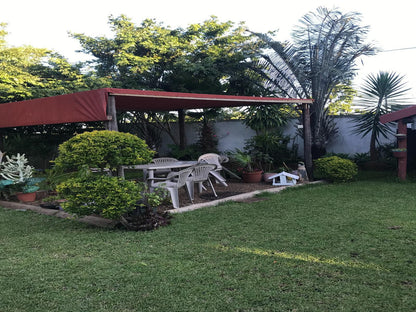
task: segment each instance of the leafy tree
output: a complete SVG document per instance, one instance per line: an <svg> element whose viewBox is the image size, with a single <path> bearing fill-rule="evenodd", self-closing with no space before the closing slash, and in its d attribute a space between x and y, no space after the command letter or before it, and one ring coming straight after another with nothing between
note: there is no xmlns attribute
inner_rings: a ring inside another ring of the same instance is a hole
<svg viewBox="0 0 416 312"><path fill-rule="evenodd" d="M370 160L377 160L378 156L376 145L379 145L379 139L380 135L386 138L392 131L388 125L379 123L380 116L393 110L393 106L392 105L397 103L399 100L403 101L405 93L409 90L403 81L404 77L394 72L385 72L381 71L376 75L371 74L367 76L361 91L361 104L365 106L364 113L358 119L354 132L360 134L364 137L366 135L371 134L370 141Z"/></svg>
<svg viewBox="0 0 416 312"><path fill-rule="evenodd" d="M0 24L0 103L4 103L29 99L63 94L91 89L92 86L96 86L109 85L105 80L96 78L92 75L86 76L82 74L80 65L71 65L65 58L54 52L44 49L35 48L30 46L16 47L9 47L6 42L7 31L6 30L6 24Z"/></svg>
<svg viewBox="0 0 416 312"><path fill-rule="evenodd" d="M264 70L260 73L266 81L266 86L270 91L282 96L301 98L313 98L314 102L311 106L310 113L312 133L312 152L315 159L325 152L325 148L329 139L334 133L335 128L326 122L332 122L328 115L327 105L330 99L331 94L338 85L349 85L356 72L355 60L362 55L370 55L374 53L374 48L369 44L365 44L363 40L368 32L368 27L360 25L360 14L355 12L343 13L337 10L329 10L320 6L316 11L306 14L301 20L301 24L295 28L292 35L294 43L274 41L269 35L256 34L266 42L269 48L263 56L262 63Z"/></svg>
<svg viewBox="0 0 416 312"><path fill-rule="evenodd" d="M112 77L114 87L144 89L159 89L167 91L213 93L248 94L249 87L244 76L248 71L246 64L258 55L259 40L253 40L253 35L246 33L243 24L235 28L232 22L221 23L215 16L200 24L193 24L185 29L171 29L151 19L146 19L138 27L125 15L118 17L110 17L109 23L114 34L114 38L96 37L90 37L84 34L71 34L73 38L78 39L83 48L83 52L90 54L96 58L91 62L100 77Z"/></svg>
<svg viewBox="0 0 416 312"><path fill-rule="evenodd" d="M29 46L17 47L8 47L6 40L6 24L0 24L0 103L4 103L57 95L97 88L109 85L107 77L99 78L92 74L83 75L80 65L72 65L65 58L54 52ZM8 152L14 151L28 153L33 158L52 154L56 145L77 132L81 132L86 130L85 124L70 124L68 125L42 125L31 127L23 127L4 129L0 129L0 150L6 148ZM19 144L19 138L24 138L25 144Z"/></svg>
<svg viewBox="0 0 416 312"><path fill-rule="evenodd" d="M31 66L40 63L47 51L44 49L37 49L29 46L21 47L7 47L5 38L7 34L6 28L6 24L2 23L0 26L0 103L22 100L33 97L31 88L36 87L40 87L41 83L38 77L30 72Z"/></svg>
<svg viewBox="0 0 416 312"><path fill-rule="evenodd" d="M92 63L99 77L111 77L114 87L141 89L154 89L168 91L204 93L251 94L260 94L262 89L256 84L251 82L256 79L247 79L248 75L255 75L247 69L251 61L257 57L260 44L259 40L253 38L252 34L245 32L245 28L242 24L236 27L232 22L220 23L215 16L200 24L193 24L185 29L172 29L149 19L145 20L137 26L124 15L118 17L110 17L109 23L114 34L113 38L98 37L94 38L81 34L71 34L74 38L78 39L85 52L95 57ZM166 121L166 114L154 114L146 113L140 115L138 120L154 121L158 118ZM184 111L179 111L178 120L184 122ZM167 125L162 120L157 125ZM170 129L165 127L164 130L169 133ZM183 145L184 138L180 139Z"/></svg>
<svg viewBox="0 0 416 312"><path fill-rule="evenodd" d="M352 103L354 98L357 94L357 91L350 86L344 85L337 85L330 94L328 104L328 115L336 115L347 114L352 112Z"/></svg>

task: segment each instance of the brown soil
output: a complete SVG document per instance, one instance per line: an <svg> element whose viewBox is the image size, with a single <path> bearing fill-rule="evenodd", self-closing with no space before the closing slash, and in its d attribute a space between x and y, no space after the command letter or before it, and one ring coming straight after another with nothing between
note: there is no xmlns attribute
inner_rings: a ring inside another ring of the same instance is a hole
<svg viewBox="0 0 416 312"><path fill-rule="evenodd" d="M208 185L204 184L208 190L203 190L202 194L198 194L196 187L195 190L194 199L193 204L190 200L186 192L186 188L181 188L179 191L180 203L180 207L185 207L194 204L202 203L212 201L217 199L221 199L240 194L247 193L258 190L263 190L273 188L277 188L270 183L263 182L255 183L245 183L240 180L233 180L227 179L227 187L220 184L214 184L214 188L218 196L219 197L215 197L211 189ZM169 208L166 204L165 208L172 209L171 203Z"/></svg>

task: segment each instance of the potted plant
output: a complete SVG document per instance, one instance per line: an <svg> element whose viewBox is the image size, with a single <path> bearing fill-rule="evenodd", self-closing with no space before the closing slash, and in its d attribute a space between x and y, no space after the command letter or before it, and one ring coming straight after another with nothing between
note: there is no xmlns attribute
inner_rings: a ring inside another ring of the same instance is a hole
<svg viewBox="0 0 416 312"><path fill-rule="evenodd" d="M238 149L236 149L234 153L232 153L231 157L240 165L243 167L242 172L242 177L243 181L247 183L251 183L260 182L262 178L262 175L263 171L257 167L254 157L248 153L245 152Z"/></svg>
<svg viewBox="0 0 416 312"><path fill-rule="evenodd" d="M28 161L25 156L18 153L17 155L13 155L12 157L6 156L6 161L2 163L2 166L0 174L4 179L1 184L8 187L12 194L16 195L19 201L28 202L34 201L36 198L36 191L40 188L37 184L41 182L44 178L36 178L32 177L34 168L32 166L28 165Z"/></svg>

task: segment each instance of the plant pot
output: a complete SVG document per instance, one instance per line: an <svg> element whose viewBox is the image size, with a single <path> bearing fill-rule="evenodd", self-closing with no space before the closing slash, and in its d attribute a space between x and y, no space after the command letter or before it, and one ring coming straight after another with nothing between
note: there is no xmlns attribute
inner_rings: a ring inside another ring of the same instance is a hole
<svg viewBox="0 0 416 312"><path fill-rule="evenodd" d="M272 181L272 179L268 179L272 176L277 174L276 173L272 173L266 172L268 173L263 173L263 180L267 183L271 183Z"/></svg>
<svg viewBox="0 0 416 312"><path fill-rule="evenodd" d="M261 181L262 177L262 171L260 170L257 171L245 172L242 173L242 178L245 183L257 183Z"/></svg>
<svg viewBox="0 0 416 312"><path fill-rule="evenodd" d="M32 202L36 200L36 192L28 193L24 193L18 192L20 193L16 193L17 199L22 202Z"/></svg>

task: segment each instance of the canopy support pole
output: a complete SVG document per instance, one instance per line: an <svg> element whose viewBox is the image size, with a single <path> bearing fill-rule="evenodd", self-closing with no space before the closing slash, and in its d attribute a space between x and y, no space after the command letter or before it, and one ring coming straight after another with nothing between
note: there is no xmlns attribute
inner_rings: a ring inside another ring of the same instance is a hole
<svg viewBox="0 0 416 312"><path fill-rule="evenodd" d="M107 107L107 121L105 122L105 126L106 130L114 131L118 131L117 117L116 112L116 104L115 97L114 95L110 95L108 96Z"/></svg>
<svg viewBox="0 0 416 312"><path fill-rule="evenodd" d="M304 153L305 167L307 171L308 176L310 180L313 180L313 172L312 153L311 149L312 145L311 131L310 112L309 104L307 103L303 103L302 111L303 115L303 122L304 144Z"/></svg>

